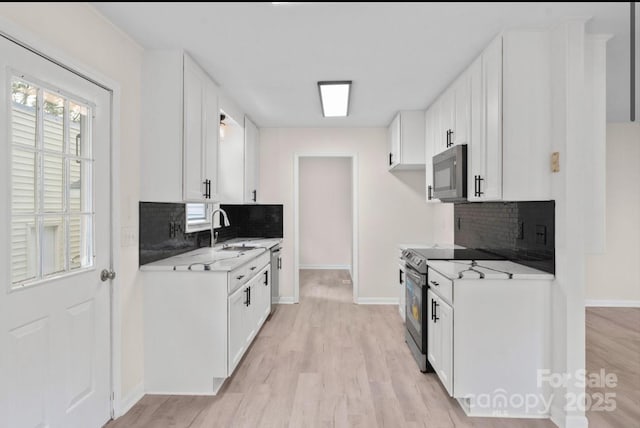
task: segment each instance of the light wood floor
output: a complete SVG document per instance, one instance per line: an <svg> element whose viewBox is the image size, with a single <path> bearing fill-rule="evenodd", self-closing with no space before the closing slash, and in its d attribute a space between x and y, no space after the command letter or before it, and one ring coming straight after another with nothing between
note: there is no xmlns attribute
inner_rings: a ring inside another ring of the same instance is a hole
<svg viewBox="0 0 640 428"><path fill-rule="evenodd" d="M592 396L610 392L615 394L616 410L612 412L600 411L591 411L586 413L591 427L601 427L640 428L640 308L588 308L586 316L587 329L586 342L587 372L599 372L604 368L606 372L616 374L617 378L617 386L613 388L588 388L587 393Z"/></svg>
<svg viewBox="0 0 640 428"><path fill-rule="evenodd" d="M275 314L265 325L234 374L217 397L146 396L124 416L108 424L107 428L125 428L284 427L367 427L494 428L545 428L556 426L546 420L531 420L467 418L454 400L449 398L434 374L421 375L404 341L404 328L395 306L365 306L351 304L352 292L347 271L303 270L301 274L300 305L279 305ZM639 421L637 388L640 371L632 356L638 356L638 322L633 333L629 329L640 312L630 312L621 320L606 311L588 310L588 369L611 368L626 376L618 391L618 406L624 415L605 414L589 415L593 427L636 427L632 423Z"/></svg>

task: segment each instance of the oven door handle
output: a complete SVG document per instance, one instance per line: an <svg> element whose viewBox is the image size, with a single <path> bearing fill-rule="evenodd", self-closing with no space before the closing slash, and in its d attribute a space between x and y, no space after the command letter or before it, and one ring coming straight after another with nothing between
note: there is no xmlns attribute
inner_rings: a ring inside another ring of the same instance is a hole
<svg viewBox="0 0 640 428"><path fill-rule="evenodd" d="M422 287L426 286L426 279L423 275L419 273L409 266L407 266L405 270L405 280L410 279L414 282L419 286Z"/></svg>

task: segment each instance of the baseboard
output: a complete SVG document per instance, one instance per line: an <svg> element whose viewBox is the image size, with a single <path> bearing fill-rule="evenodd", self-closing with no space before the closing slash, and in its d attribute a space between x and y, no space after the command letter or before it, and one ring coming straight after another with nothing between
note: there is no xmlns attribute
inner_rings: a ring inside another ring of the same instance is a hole
<svg viewBox="0 0 640 428"><path fill-rule="evenodd" d="M366 305L399 305L399 298L389 297L384 298L372 297L361 297L357 299L357 304Z"/></svg>
<svg viewBox="0 0 640 428"><path fill-rule="evenodd" d="M125 414L141 399L145 396L144 382L141 382L133 388L126 396L122 398L119 411L116 417L119 417Z"/></svg>
<svg viewBox="0 0 640 428"><path fill-rule="evenodd" d="M301 270L347 270L351 272L351 266L349 265L315 265L307 264L305 265L300 265L299 268Z"/></svg>
<svg viewBox="0 0 640 428"><path fill-rule="evenodd" d="M145 395L160 395L167 396L165 395L186 396L216 396L218 391L205 391L207 392L197 391L194 392L190 391L175 391L155 390L150 391L146 391Z"/></svg>
<svg viewBox="0 0 640 428"><path fill-rule="evenodd" d="M585 300L585 307L610 307L633 308L640 308L640 300Z"/></svg>
<svg viewBox="0 0 640 428"><path fill-rule="evenodd" d="M285 297L280 297L276 299L277 298L272 298L273 303L278 304L294 304L296 303L293 297L287 296L283 296Z"/></svg>

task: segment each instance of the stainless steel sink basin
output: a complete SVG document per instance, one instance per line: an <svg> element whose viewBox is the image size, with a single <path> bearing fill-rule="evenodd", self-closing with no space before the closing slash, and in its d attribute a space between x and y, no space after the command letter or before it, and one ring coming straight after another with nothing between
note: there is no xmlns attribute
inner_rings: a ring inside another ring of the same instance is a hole
<svg viewBox="0 0 640 428"><path fill-rule="evenodd" d="M235 251L237 252L242 251L246 251L255 249L256 247L241 245L243 246L235 245L231 245L229 246L224 246L219 250L224 251Z"/></svg>

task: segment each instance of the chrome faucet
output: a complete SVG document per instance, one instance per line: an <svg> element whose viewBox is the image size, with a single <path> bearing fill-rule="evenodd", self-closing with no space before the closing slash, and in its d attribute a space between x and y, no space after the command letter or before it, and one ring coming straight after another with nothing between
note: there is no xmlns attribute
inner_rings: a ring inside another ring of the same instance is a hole
<svg viewBox="0 0 640 428"><path fill-rule="evenodd" d="M217 232L214 232L214 223L215 225L214 218L215 214L219 212L221 216L221 226L229 227L230 225L227 214L223 209L219 208L214 210L211 214L211 242L210 246L213 247L217 240Z"/></svg>

